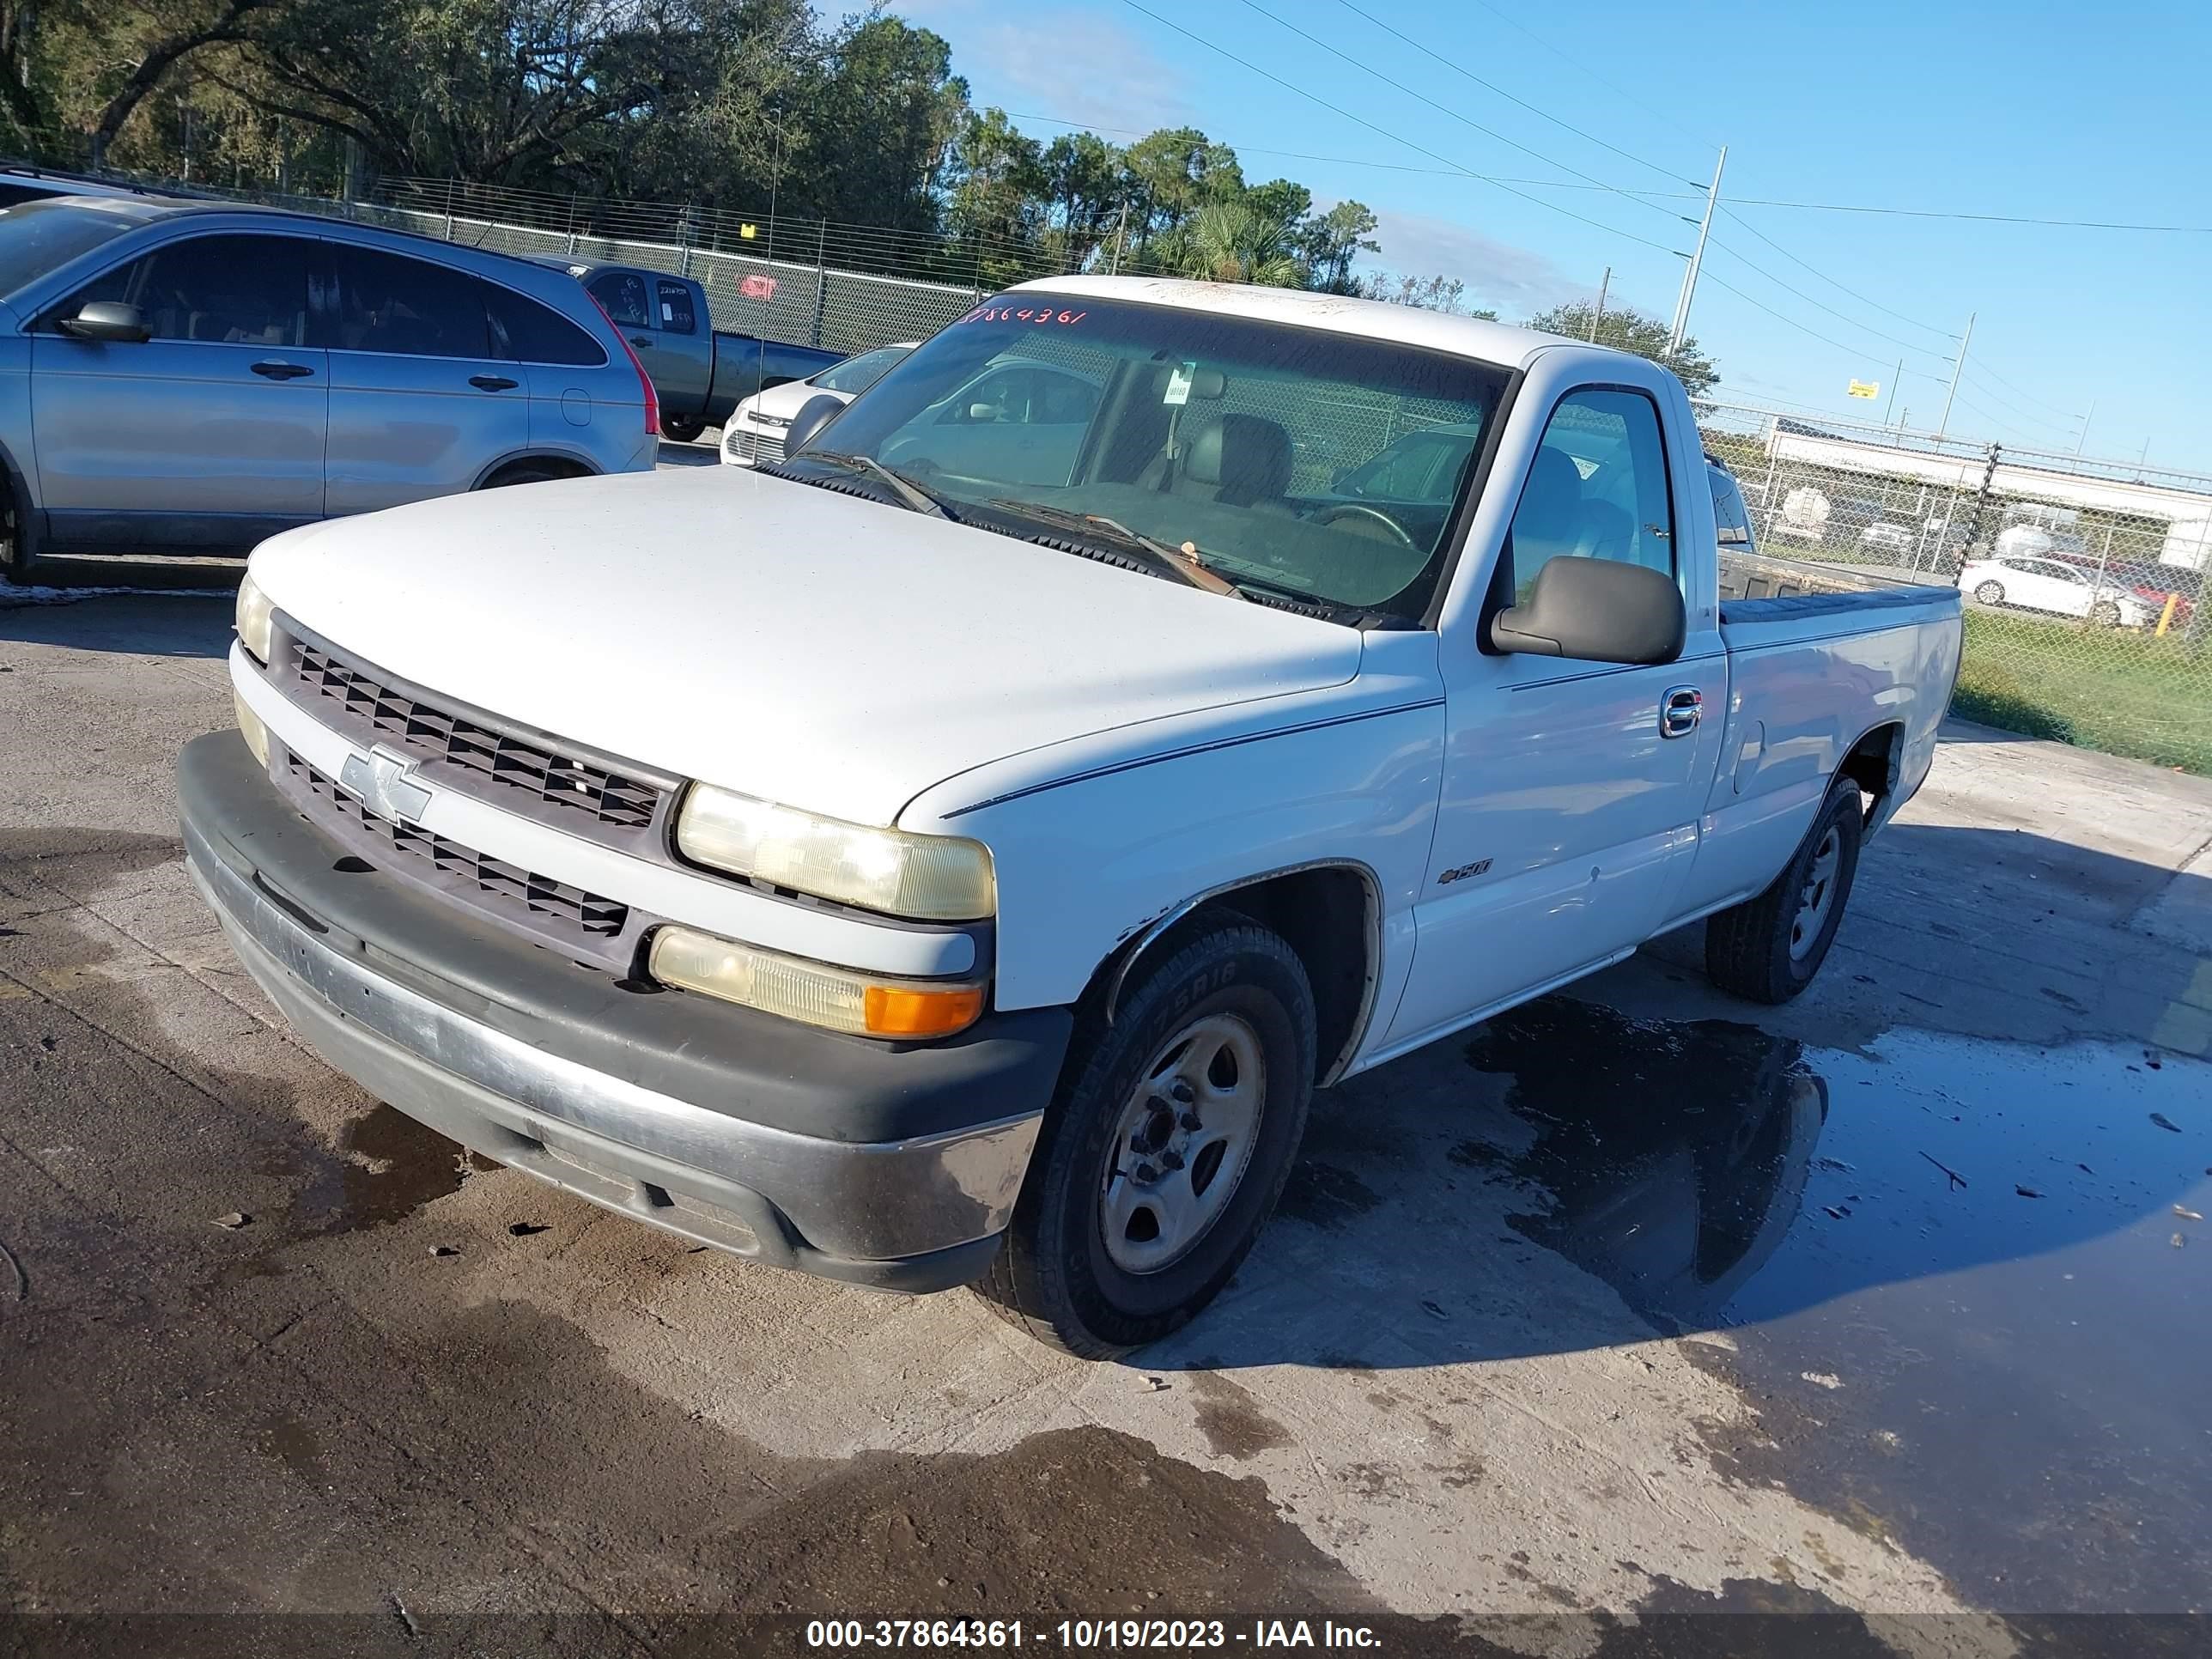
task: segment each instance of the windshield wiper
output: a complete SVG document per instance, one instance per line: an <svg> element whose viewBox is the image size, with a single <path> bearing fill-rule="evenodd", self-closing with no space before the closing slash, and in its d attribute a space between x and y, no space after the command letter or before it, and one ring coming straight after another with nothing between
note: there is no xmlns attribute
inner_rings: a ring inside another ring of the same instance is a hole
<svg viewBox="0 0 2212 1659"><path fill-rule="evenodd" d="M1219 575L1203 562L1191 544L1180 550L1107 517L1006 498L996 498L989 504L1040 522L1061 525L1085 534L1120 542L1148 553L1189 586L1224 596L1249 598L1237 584Z"/></svg>
<svg viewBox="0 0 2212 1659"><path fill-rule="evenodd" d="M795 460L818 460L878 478L897 494L902 502L913 510L957 523L963 521L942 496L866 454L808 449L789 459Z"/></svg>

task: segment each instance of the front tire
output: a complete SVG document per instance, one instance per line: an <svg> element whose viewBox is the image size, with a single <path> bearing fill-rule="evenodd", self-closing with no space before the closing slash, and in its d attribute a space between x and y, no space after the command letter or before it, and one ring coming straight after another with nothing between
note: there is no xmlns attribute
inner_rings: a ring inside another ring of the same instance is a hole
<svg viewBox="0 0 2212 1659"><path fill-rule="evenodd" d="M1113 1024L1086 1015L1045 1121L1004 1246L977 1290L996 1310L1042 1341L1081 1358L1105 1359L1163 1338L1188 1322L1220 1291L1249 1251L1277 1203L1303 1137L1316 1068L1316 1017L1311 988L1297 954L1275 933L1225 914L1124 987Z"/></svg>
<svg viewBox="0 0 2212 1659"><path fill-rule="evenodd" d="M2108 629L2118 627L2121 621L2121 610L2117 603L2107 600L2096 602L2089 611L2089 619L2096 625Z"/></svg>
<svg viewBox="0 0 2212 1659"><path fill-rule="evenodd" d="M663 414L660 420L661 435L672 441L689 443L696 440L704 430L707 423L702 418L673 417Z"/></svg>
<svg viewBox="0 0 2212 1659"><path fill-rule="evenodd" d="M1978 602L1988 606L1996 606L2002 604L2004 597L2004 589L1998 581L1988 580L1978 585L1973 593Z"/></svg>
<svg viewBox="0 0 2212 1659"><path fill-rule="evenodd" d="M1857 785L1850 778L1838 778L1792 861L1760 896L1710 917L1705 937L1708 977L1720 988L1751 1000L1775 1006L1791 1000L1810 984L1828 952L1853 886L1863 830L1863 811Z"/></svg>

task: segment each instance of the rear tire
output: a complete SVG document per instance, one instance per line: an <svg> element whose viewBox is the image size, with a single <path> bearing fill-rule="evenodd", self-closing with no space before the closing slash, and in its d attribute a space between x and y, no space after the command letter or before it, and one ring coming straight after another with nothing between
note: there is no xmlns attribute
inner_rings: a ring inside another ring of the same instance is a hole
<svg viewBox="0 0 2212 1659"><path fill-rule="evenodd" d="M704 430L707 423L702 418L672 417L664 414L659 422L661 435L672 441L687 443L696 441Z"/></svg>
<svg viewBox="0 0 2212 1659"><path fill-rule="evenodd" d="M2100 627L2116 628L2121 621L2120 609L2116 603L2108 600L2094 603L2089 613L2089 620Z"/></svg>
<svg viewBox="0 0 2212 1659"><path fill-rule="evenodd" d="M1164 1337L1189 1321L1220 1291L1249 1251L1276 1205L1301 1142L1312 1090L1317 1043L1313 994L1298 957L1278 934L1226 915L1125 986L1112 1025L1094 1012L1083 1018L1002 1249L976 1290L997 1311L1041 1341L1080 1358L1105 1359Z"/></svg>
<svg viewBox="0 0 2212 1659"><path fill-rule="evenodd" d="M1708 975L1717 987L1750 1000L1777 1006L1794 999L1811 983L1828 951L1852 890L1863 830L1863 811L1858 787L1851 779L1837 779L1805 839L1786 868L1762 894L1708 919L1705 951Z"/></svg>
<svg viewBox="0 0 2212 1659"><path fill-rule="evenodd" d="M2004 590L2001 584L1994 580L1988 580L1978 585L1973 593L1978 602L1986 605L1996 606L2003 604Z"/></svg>

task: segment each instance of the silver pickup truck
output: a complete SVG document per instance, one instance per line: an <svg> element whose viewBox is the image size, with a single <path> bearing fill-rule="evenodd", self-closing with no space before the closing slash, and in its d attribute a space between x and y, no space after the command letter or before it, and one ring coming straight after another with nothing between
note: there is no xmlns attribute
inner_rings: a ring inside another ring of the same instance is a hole
<svg viewBox="0 0 2212 1659"><path fill-rule="evenodd" d="M661 431L678 441L694 441L708 425L722 426L742 399L765 388L805 379L842 360L843 353L714 329L706 291L697 280L652 269L613 264L556 261L579 280L628 341L652 380L659 400Z"/></svg>

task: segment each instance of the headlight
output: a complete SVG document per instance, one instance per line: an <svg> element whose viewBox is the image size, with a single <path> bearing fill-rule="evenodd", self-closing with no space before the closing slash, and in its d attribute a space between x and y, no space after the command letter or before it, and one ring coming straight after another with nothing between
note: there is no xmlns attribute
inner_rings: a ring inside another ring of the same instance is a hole
<svg viewBox="0 0 2212 1659"><path fill-rule="evenodd" d="M658 981L847 1034L890 1038L928 1038L951 1035L974 1023L983 1009L982 986L884 980L787 957L674 926L658 928L648 957L649 973Z"/></svg>
<svg viewBox="0 0 2212 1659"><path fill-rule="evenodd" d="M247 746L265 771L270 764L270 736L267 726L233 685L234 711L239 727Z"/></svg>
<svg viewBox="0 0 2212 1659"><path fill-rule="evenodd" d="M273 605L248 574L241 579L236 604L235 622L237 634L247 652L265 666L271 655Z"/></svg>
<svg viewBox="0 0 2212 1659"><path fill-rule="evenodd" d="M816 816L704 785L694 785L685 795L676 825L676 844L686 858L805 894L915 920L963 921L987 918L995 911L995 878L988 848L972 840L867 827Z"/></svg>

